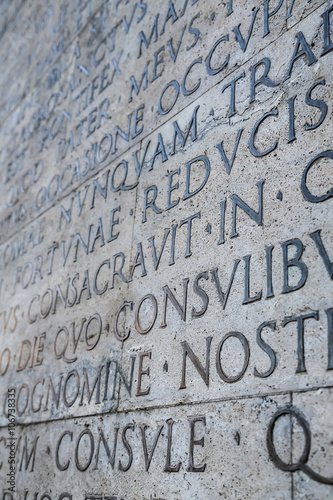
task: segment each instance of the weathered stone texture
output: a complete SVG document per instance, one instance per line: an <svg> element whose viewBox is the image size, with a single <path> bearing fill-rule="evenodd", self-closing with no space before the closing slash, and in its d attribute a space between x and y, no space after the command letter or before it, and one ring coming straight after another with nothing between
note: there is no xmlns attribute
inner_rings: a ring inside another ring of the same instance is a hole
<svg viewBox="0 0 333 500"><path fill-rule="evenodd" d="M333 8L330 2L293 0L143 2L90 0L70 2L3 2L1 8L0 145L1 174L0 257L0 500L221 499L330 499L333 494L332 461L331 388L333 384L332 223L332 194L331 179ZM10 441L15 436L15 494L8 482ZM15 390L15 413L7 410Z"/></svg>

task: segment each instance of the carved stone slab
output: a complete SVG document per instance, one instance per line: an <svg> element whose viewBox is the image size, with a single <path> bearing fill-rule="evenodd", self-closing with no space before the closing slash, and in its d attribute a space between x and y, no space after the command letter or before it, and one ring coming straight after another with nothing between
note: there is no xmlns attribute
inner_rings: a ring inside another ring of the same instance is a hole
<svg viewBox="0 0 333 500"><path fill-rule="evenodd" d="M198 0L163 2L80 0L73 2L3 2L0 26L2 73L0 79L0 177L0 500L262 499L329 499L333 495L331 405L333 379L332 224L332 109L333 6L324 1L279 0L214 2Z"/></svg>

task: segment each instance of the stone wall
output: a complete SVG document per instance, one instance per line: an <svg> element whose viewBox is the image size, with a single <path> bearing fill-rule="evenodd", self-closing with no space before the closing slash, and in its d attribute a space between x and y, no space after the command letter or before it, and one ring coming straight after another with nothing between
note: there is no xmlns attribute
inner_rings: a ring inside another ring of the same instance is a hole
<svg viewBox="0 0 333 500"><path fill-rule="evenodd" d="M0 118L0 204L0 500L234 500L333 499L333 422L331 417L333 377L332 214L332 111L333 3L320 0L184 0L148 2L139 0L3 1L0 7Z"/></svg>

